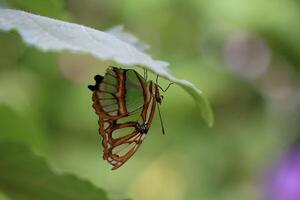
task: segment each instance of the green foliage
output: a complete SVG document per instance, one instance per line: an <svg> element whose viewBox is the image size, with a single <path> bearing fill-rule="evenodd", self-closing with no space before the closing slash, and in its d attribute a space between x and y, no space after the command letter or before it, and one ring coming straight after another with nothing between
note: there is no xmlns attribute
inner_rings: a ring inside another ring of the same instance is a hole
<svg viewBox="0 0 300 200"><path fill-rule="evenodd" d="M93 200L104 200L108 199L105 193L102 189L97 188L87 181L81 180L75 176L66 174L60 175L51 171L45 161L41 158L36 156L25 146L21 144L1 141L0 144L0 190L13 199L20 200L25 200L29 199L34 200L54 200L52 199L61 200L80 200L84 199Z"/></svg>
<svg viewBox="0 0 300 200"><path fill-rule="evenodd" d="M41 129L37 123L28 116L22 116L8 106L4 105L0 105L0 116L1 120L0 131L0 139L4 139L8 140L21 142L28 145L29 146L38 151L45 150L45 143L46 145L45 137L42 133Z"/></svg>
<svg viewBox="0 0 300 200"><path fill-rule="evenodd" d="M1 51L0 68L0 70L5 67L12 66L16 66L18 63L20 57L21 57L25 50L25 45L21 42L21 38L19 36L17 32L10 32L9 34L1 32L0 33L0 43L1 47L5 47L5 51Z"/></svg>
<svg viewBox="0 0 300 200"><path fill-rule="evenodd" d="M0 191L0 200L10 200L10 198L6 195Z"/></svg>
<svg viewBox="0 0 300 200"><path fill-rule="evenodd" d="M35 0L25 0L27 1L19 0L4 0L6 3L16 8L18 8L22 10L38 14L50 17L58 18L63 19L61 18L66 18L67 16L64 12L64 1L60 0L49 0L45 1Z"/></svg>
<svg viewBox="0 0 300 200"><path fill-rule="evenodd" d="M180 84L180 86L184 88L184 90L185 90L193 97L196 102L199 109L202 117L206 122L208 125L208 126L212 127L214 122L214 119L213 112L210 105L208 100L206 96L201 93L200 91L194 90L189 87L185 86L187 85Z"/></svg>
<svg viewBox="0 0 300 200"><path fill-rule="evenodd" d="M197 1L167 0L159 1L147 0L142 2L138 0L111 1L79 0L60 1L63 8L56 9L51 3L58 1L28 1L6 0L6 2L18 2L9 5L38 14L59 18L66 15L72 16L71 21L104 29L120 23L151 46L151 54L173 63L170 67L175 76L189 80L204 91L213 105L216 118L214 128L208 128L201 122L198 109L191 97L174 85L165 93L161 109L167 135L162 136L159 119L156 115L147 136L136 155L117 171L112 172L106 162L102 160L101 140L98 134L97 118L92 107L91 93L85 86L94 83L93 78L95 74L103 75L108 64L96 61L89 56L46 53L31 47L26 47L16 32L0 33L0 138L9 140L10 143L1 142L0 179L0 199L13 200L15 196L27 196L17 188L16 193L2 188L9 183L4 177L11 177L9 184L18 187L27 175L17 171L15 175L3 175L3 160L21 163L17 169L26 168L31 174L43 167L51 176L51 187L69 187L58 182L64 183L72 179L72 186L79 179L52 172L42 159L46 159L56 169L87 180L98 187L103 188L112 199L121 199L128 196L138 200L163 200L200 199L227 200L236 199L251 200L262 199L264 173L275 160L299 134L299 85L291 85L294 79L299 83L300 55L299 25L300 5L299 1L273 1L245 0L213 1L209 0ZM224 45L232 34L241 31L253 34L265 41L272 53L271 62L268 69L262 77L254 80L245 80L237 76L227 69L223 59ZM159 82L164 89L170 82L159 78ZM45 158L38 158L27 149L40 153ZM38 190L32 184L25 188L31 192ZM210 111L206 110L202 115L211 120ZM48 11L37 7L46 3ZM43 164L26 163L33 160ZM46 183L40 190L49 189ZM78 192L78 187L70 188L74 192ZM4 155L2 149L3 143L6 147ZM200 101L205 107L206 101ZM16 144L11 142L17 142L26 145ZM91 185L84 181L83 185Z"/></svg>

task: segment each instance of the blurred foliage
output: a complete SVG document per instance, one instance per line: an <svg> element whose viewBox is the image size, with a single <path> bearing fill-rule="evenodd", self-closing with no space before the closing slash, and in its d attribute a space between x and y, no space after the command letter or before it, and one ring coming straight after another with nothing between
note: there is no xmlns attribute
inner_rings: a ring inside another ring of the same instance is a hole
<svg viewBox="0 0 300 200"><path fill-rule="evenodd" d="M80 180L76 177L71 175L57 175L50 171L45 162L39 158L34 156L25 146L19 144L7 142L0 142L0 158L1 162L0 167L0 188L13 199L42 199L46 200L59 199L69 200L82 199L100 199L107 200L105 192L96 188L89 182Z"/></svg>
<svg viewBox="0 0 300 200"><path fill-rule="evenodd" d="M50 0L46 1L32 0L25 0L27 1L19 0L3 0L4 2L5 3L11 7L18 8L18 9L37 14L54 18L58 18L62 19L67 18L67 14L64 9L64 2L61 0Z"/></svg>
<svg viewBox="0 0 300 200"><path fill-rule="evenodd" d="M26 144L32 147L37 150L43 150L45 146L46 142L45 140L46 140L41 133L41 129L37 123L29 117L27 116L21 116L15 111L14 111L8 106L1 105L0 108L0 113L1 123L0 130L1 134L0 136L0 140L4 139L14 141L18 141Z"/></svg>
<svg viewBox="0 0 300 200"><path fill-rule="evenodd" d="M157 58L170 61L172 70L176 76L189 80L207 93L215 111L216 121L214 128L207 128L201 120L195 104L189 96L176 87L172 87L166 92L162 108L162 113L167 135L162 136L158 116L156 116L147 138L135 156L119 170L111 172L109 166L102 158L101 139L98 135L97 118L91 106L91 94L85 87L93 82L92 78L96 73L103 74L109 63L96 60L89 56L84 55L45 53L24 45L16 32L0 33L0 139L20 142L30 147L33 151L49 160L51 168L58 172L67 172L90 181L95 185L105 189L111 199L121 199L128 197L135 199L173 199L216 199L220 200L239 199L249 200L262 199L264 191L264 175L277 157L299 137L300 130L299 101L300 27L298 23L300 12L300 4L297 0L283 1L279 0L267 1L250 0L200 1L163 0L151 1L127 0L123 1L73 0L29 1L5 0L6 5L39 14L80 23L103 30L118 24L124 24L126 28L152 46L151 52ZM257 62L261 59L249 41L262 41L268 55L266 68L263 72L250 80L239 74L250 72L243 66L258 66ZM2 165L2 159L13 159L19 163L27 163L20 155L10 156L0 151ZM14 198L12 193L0 188L4 193L3 198ZM229 55L233 55L234 60L241 60L240 65L234 66ZM236 45L233 53L228 51L228 45ZM169 83L160 79L160 83L163 87ZM236 36L243 35L242 39Z"/></svg>

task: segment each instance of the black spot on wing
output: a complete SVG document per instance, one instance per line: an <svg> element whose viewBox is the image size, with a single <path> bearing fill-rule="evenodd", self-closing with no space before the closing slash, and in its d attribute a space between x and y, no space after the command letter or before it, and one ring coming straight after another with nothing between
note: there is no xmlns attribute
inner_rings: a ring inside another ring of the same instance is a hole
<svg viewBox="0 0 300 200"><path fill-rule="evenodd" d="M95 85L88 85L88 89L90 89L92 91L96 91L98 88L101 82L103 81L104 77L100 75L95 75L94 78L95 82L96 81Z"/></svg>
<svg viewBox="0 0 300 200"><path fill-rule="evenodd" d="M94 78L94 80L97 82L95 83L99 85L102 81L103 81L104 77L100 75L96 75Z"/></svg>
<svg viewBox="0 0 300 200"><path fill-rule="evenodd" d="M88 89L90 89L92 91L96 91L97 89L96 85L88 85Z"/></svg>

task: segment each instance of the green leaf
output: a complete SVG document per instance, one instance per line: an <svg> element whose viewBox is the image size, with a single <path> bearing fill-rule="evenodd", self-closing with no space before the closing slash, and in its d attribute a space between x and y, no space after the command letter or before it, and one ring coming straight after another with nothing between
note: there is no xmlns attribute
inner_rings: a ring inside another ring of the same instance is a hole
<svg viewBox="0 0 300 200"><path fill-rule="evenodd" d="M17 112L10 107L4 104L0 104L0 117L1 121L0 126L0 140L8 140L23 143L33 148L35 151L42 152L45 150L46 142L45 136L42 131L37 122L28 115L22 115Z"/></svg>
<svg viewBox="0 0 300 200"><path fill-rule="evenodd" d="M0 9L0 29L7 31L15 29L17 30L28 45L32 45L42 50L59 52L64 51L69 51L79 53L88 53L102 60L110 60L125 66L137 66L153 72L170 81L180 85L193 96L199 106L203 117L210 126L213 124L212 112L207 100L204 96L202 92L186 80L179 80L173 76L168 67L169 63L159 60L155 60L148 54L136 47L137 38L133 38L133 35L121 33L122 29L107 30L108 32L99 31L82 25L66 22L32 14L22 11L7 9Z"/></svg>
<svg viewBox="0 0 300 200"><path fill-rule="evenodd" d="M205 120L209 127L212 127L214 120L213 112L210 105L208 100L202 91L198 90L194 85L187 86L188 83L183 83L184 80L180 80L182 81L177 81L178 86L179 85L185 90L193 97L196 102L201 114L202 118Z"/></svg>
<svg viewBox="0 0 300 200"><path fill-rule="evenodd" d="M89 200L104 200L108 199L105 192L101 189L97 188L87 181L82 180L73 175L60 175L52 172L46 162L41 158L34 155L26 146L16 143L0 141L0 191L2 191L13 199L20 200L26 199L35 200L77 200L75 199L82 200L84 199Z"/></svg>

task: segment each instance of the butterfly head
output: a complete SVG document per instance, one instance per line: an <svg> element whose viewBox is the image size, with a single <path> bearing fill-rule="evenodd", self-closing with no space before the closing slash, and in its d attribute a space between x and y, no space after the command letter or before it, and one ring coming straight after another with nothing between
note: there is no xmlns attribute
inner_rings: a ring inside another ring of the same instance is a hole
<svg viewBox="0 0 300 200"><path fill-rule="evenodd" d="M156 103L157 101L160 105L161 104L164 97L162 97L164 96L160 94L158 86L156 84L156 93L155 91Z"/></svg>

